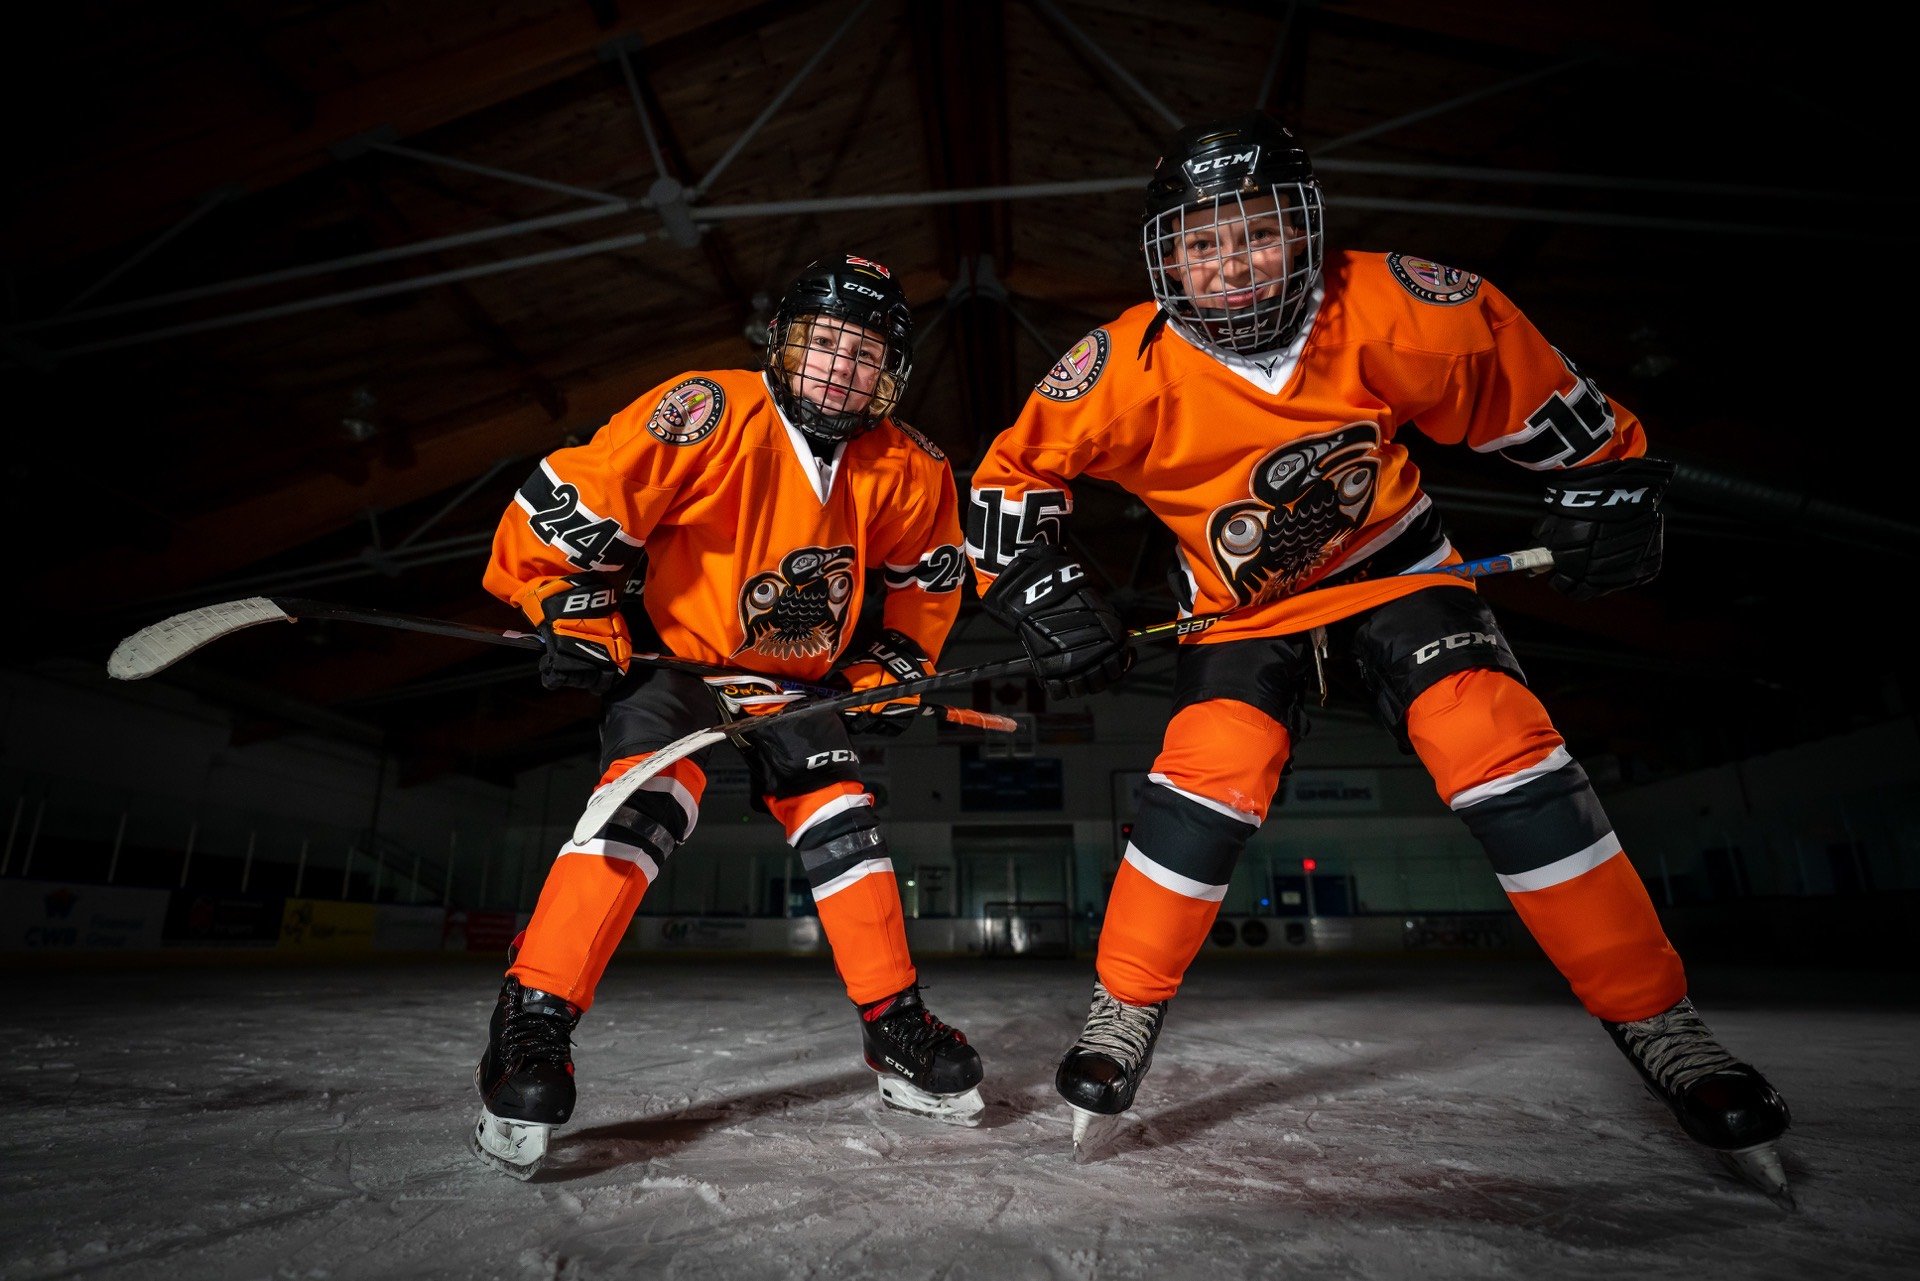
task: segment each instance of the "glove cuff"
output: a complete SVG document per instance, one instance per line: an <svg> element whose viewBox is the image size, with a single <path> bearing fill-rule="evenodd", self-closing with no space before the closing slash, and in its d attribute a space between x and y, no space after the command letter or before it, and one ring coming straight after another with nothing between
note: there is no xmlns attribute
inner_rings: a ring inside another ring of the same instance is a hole
<svg viewBox="0 0 1920 1281"><path fill-rule="evenodd" d="M1547 478L1544 502L1553 513L1604 524L1644 519L1658 510L1663 496L1675 473L1675 463L1662 459L1638 458L1611 461L1557 473Z"/></svg>
<svg viewBox="0 0 1920 1281"><path fill-rule="evenodd" d="M513 602L526 614L536 627L562 619L575 618L598 618L616 614L621 601L621 585L596 574L538 580L515 595Z"/></svg>

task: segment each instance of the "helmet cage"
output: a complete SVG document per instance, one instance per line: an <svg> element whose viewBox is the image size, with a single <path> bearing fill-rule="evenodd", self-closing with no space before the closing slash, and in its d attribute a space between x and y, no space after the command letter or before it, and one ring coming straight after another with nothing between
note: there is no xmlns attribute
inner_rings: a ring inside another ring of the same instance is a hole
<svg viewBox="0 0 1920 1281"><path fill-rule="evenodd" d="M775 399L790 420L805 433L827 441L844 441L868 430L896 409L911 370L910 352L905 343L838 309L789 314L782 308L769 330L768 362ZM816 355L809 370L809 354L837 351L842 347L847 331L862 332L873 342L861 341L854 351L824 362ZM872 371L871 394L859 404L868 369ZM877 359L867 349L876 342L882 353ZM834 409L834 405L860 404L858 409Z"/></svg>
<svg viewBox="0 0 1920 1281"><path fill-rule="evenodd" d="M1142 243L1153 295L1173 326L1196 344L1219 353L1245 355L1274 350L1292 341L1309 306L1323 266L1323 208L1317 181L1307 176L1301 181L1246 185L1216 197L1150 214L1143 222ZM1182 274L1201 268L1214 268L1212 289L1190 293ZM1255 259L1279 252L1283 267L1279 276L1259 271ZM1280 243L1254 245L1254 233L1277 225ZM1253 299L1229 306L1229 296L1251 290ZM1271 208L1248 209L1270 198Z"/></svg>
<svg viewBox="0 0 1920 1281"><path fill-rule="evenodd" d="M768 329L764 365L774 400L789 421L812 438L837 443L863 433L894 411L904 394L911 369L913 316L904 294L885 267L869 259L846 255L812 262L786 287ZM854 326L865 332L860 342L848 344L847 331Z"/></svg>

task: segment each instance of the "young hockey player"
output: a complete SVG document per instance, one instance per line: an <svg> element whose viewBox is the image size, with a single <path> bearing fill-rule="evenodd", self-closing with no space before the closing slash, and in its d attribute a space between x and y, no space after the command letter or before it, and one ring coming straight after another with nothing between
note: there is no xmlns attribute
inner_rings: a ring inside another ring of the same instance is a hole
<svg viewBox="0 0 1920 1281"><path fill-rule="evenodd" d="M1770 1191L1786 1190L1774 1143L1789 1123L1786 1105L1758 1072L1727 1054L1694 1013L1681 964L1588 781L1532 692L1487 605L1469 581L1412 572L1460 561L1400 437L1409 431L1499 457L1539 475L1547 509L1535 535L1554 555L1553 586L1578 600L1649 581L1662 563L1661 499L1673 466L1648 457L1642 424L1550 345L1516 307L1480 276L1400 253L1323 253L1322 202L1308 156L1279 124L1256 113L1177 131L1147 186L1142 241L1154 300L1131 309L1066 352L975 470L966 536L988 613L1016 631L1056 697L1092 693L1120 677L1132 659L1121 623L1067 552L1060 534L1076 476L1103 478L1134 494L1175 534L1182 613L1233 612L1180 647L1171 717L1107 905L1086 1029L1061 1061L1055 1084L1075 1109L1076 1142L1088 1150L1134 1101L1172 997L1209 930L1244 842L1262 823L1302 726L1302 697L1328 644L1355 663L1380 720L1428 769L1440 795L1481 842L1516 911L1581 1000L1693 1138L1726 1154Z"/></svg>
<svg viewBox="0 0 1920 1281"><path fill-rule="evenodd" d="M601 785L669 742L722 720L712 680L630 662L635 628L679 658L803 681L831 678L859 691L930 671L958 610L964 570L953 476L942 453L891 415L908 384L912 319L904 293L882 264L847 255L810 264L784 292L772 321L763 369L688 372L653 389L619 413L586 444L550 454L526 481L499 524L484 586L528 614L546 643L539 670L547 688L579 687L603 695ZM919 995L893 869L842 720L821 715L742 739L760 806L782 824L805 868L838 971L859 1014L865 1056L889 1105L965 1124L977 1120L982 1062L965 1037L933 1016ZM591 1004L596 986L648 886L695 827L705 780L700 753L651 778L593 839L561 847L504 981L475 1078L484 1104L473 1145L484 1160L522 1178L539 1168L550 1128L568 1120L576 1098L568 1035ZM883 634L866 652L843 655L861 610L867 568L884 568ZM882 700L852 717L854 730L903 730L917 707ZM644 590L635 601L622 588L645 554Z"/></svg>

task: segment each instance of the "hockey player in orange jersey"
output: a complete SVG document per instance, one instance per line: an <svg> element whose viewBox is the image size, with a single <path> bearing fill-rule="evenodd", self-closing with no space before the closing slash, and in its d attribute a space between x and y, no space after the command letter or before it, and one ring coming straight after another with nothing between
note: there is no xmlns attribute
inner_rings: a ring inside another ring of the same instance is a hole
<svg viewBox="0 0 1920 1281"><path fill-rule="evenodd" d="M1660 569L1668 464L1648 457L1642 425L1547 341L1492 284L1473 274L1401 253L1323 253L1322 201L1307 155L1275 121L1254 113L1182 130L1168 142L1148 185L1142 243L1154 295L1065 352L975 470L966 535L988 613L1016 630L1055 696L1091 693L1121 677L1132 659L1122 626L1063 546L1076 477L1112 481L1136 496L1174 533L1182 612L1232 614L1181 645L1170 721L1107 905L1090 1016L1056 1073L1086 1146L1133 1102L1173 995L1207 934L1245 841L1262 823L1302 727L1302 699L1323 642L1356 666L1380 720L1426 766L1441 797L1478 837L1515 909L1577 995L1694 1138L1726 1153L1769 1190L1785 1190L1773 1142L1787 1127L1787 1108L1760 1074L1723 1051L1692 1010L1682 966L1588 781L1533 693L1488 607L1469 581L1413 571L1459 562L1403 442L1408 433L1498 456L1538 477L1547 508L1535 534L1554 554L1553 586L1579 599L1640 584Z"/></svg>
<svg viewBox="0 0 1920 1281"><path fill-rule="evenodd" d="M763 369L687 372L643 394L583 445L559 450L540 462L500 521L484 586L526 613L546 642L540 673L548 688L580 687L603 695L601 785L671 741L721 722L727 682L630 662L636 633L678 658L861 690L930 672L958 610L965 569L952 471L938 448L891 416L911 372L911 309L886 266L845 255L812 263L784 292L771 325ZM859 1014L865 1056L887 1104L963 1124L977 1120L982 1061L963 1035L934 1017L920 998L886 841L875 823L848 732L898 733L919 708L882 699L848 718L806 717L742 740L759 806L780 822L805 868L838 972ZM593 839L561 847L506 976L476 1079L484 1103L474 1150L491 1164L523 1178L539 1167L551 1127L569 1119L575 1097L569 1037L650 883L695 827L705 783L701 752L651 778ZM883 632L867 650L847 653L869 567L884 570Z"/></svg>

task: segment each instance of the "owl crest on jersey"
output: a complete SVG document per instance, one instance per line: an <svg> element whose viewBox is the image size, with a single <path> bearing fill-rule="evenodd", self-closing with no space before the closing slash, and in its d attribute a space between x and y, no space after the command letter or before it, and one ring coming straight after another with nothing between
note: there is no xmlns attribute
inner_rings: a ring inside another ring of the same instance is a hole
<svg viewBox="0 0 1920 1281"><path fill-rule="evenodd" d="M1378 427L1359 422L1330 433L1297 441L1270 452L1253 469L1249 483L1250 499L1226 504L1213 512L1208 525L1210 548L1218 571L1242 605L1267 603L1289 594L1326 566L1353 533L1365 524L1374 500L1380 464Z"/></svg>
<svg viewBox="0 0 1920 1281"><path fill-rule="evenodd" d="M778 570L762 572L749 579L740 593L739 612L744 641L732 653L733 658L749 649L772 658L787 659L831 655L839 650L857 577L853 546L846 545L831 548L805 547L786 554Z"/></svg>

